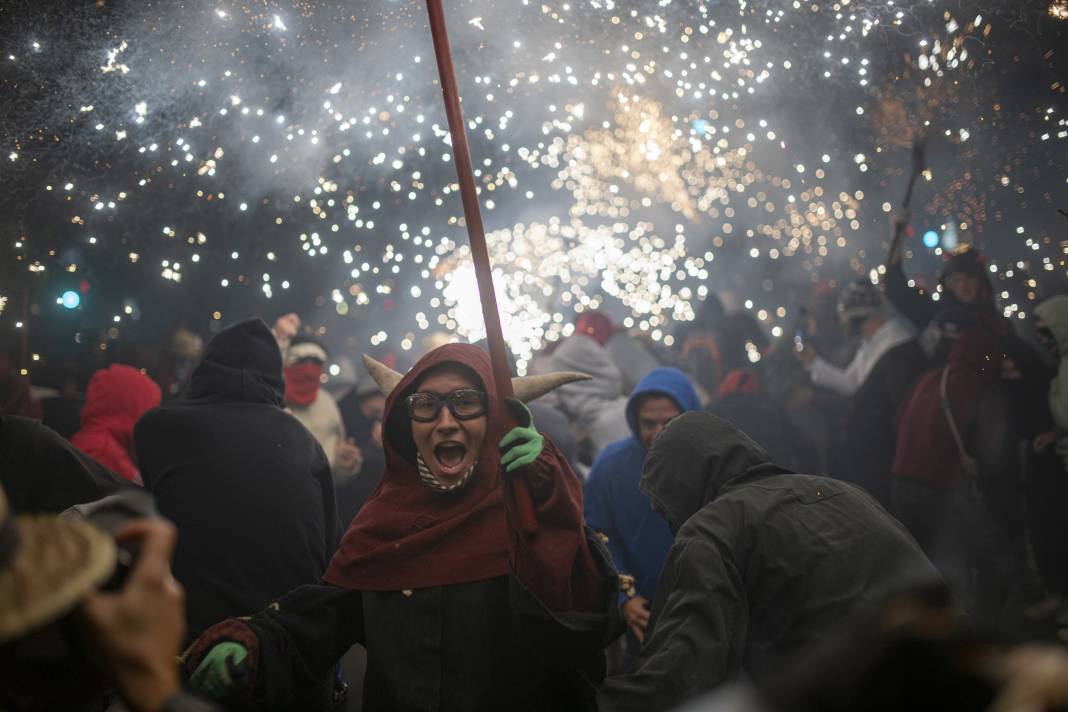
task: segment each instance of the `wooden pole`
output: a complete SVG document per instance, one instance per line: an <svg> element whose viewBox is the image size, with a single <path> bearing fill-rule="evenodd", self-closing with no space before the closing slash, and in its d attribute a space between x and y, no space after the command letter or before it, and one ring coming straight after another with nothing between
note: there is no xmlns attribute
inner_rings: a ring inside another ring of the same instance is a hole
<svg viewBox="0 0 1068 712"><path fill-rule="evenodd" d="M464 213L489 348L494 380L498 394L502 399L513 396L508 360L492 278L492 272L467 139L460 99L455 77L442 0L426 0L435 53L461 193ZM537 526L532 500L525 480L516 477L514 492L520 529L531 535Z"/></svg>

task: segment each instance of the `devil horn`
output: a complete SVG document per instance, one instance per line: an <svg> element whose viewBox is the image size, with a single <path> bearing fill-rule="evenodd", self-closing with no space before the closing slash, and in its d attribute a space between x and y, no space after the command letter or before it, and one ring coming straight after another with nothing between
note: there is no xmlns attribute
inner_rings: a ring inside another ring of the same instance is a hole
<svg viewBox="0 0 1068 712"><path fill-rule="evenodd" d="M585 380L591 380L592 377L586 374L575 372L555 372L547 374L514 378L512 380L514 395L520 401L529 402L559 387L569 383Z"/></svg>
<svg viewBox="0 0 1068 712"><path fill-rule="evenodd" d="M368 372L377 384L383 395L388 397L402 379L403 375L395 371L384 364L364 354L363 361Z"/></svg>

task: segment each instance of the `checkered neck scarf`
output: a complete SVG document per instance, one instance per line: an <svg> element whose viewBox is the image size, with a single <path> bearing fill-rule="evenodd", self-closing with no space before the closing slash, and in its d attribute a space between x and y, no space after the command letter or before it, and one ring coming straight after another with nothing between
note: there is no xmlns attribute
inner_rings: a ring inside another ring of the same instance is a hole
<svg viewBox="0 0 1068 712"><path fill-rule="evenodd" d="M471 466L467 472L455 482L451 484L444 484L433 475L426 464L421 454L417 452L417 466L421 481L437 493L446 493L458 491L466 485L477 466L477 462Z"/></svg>

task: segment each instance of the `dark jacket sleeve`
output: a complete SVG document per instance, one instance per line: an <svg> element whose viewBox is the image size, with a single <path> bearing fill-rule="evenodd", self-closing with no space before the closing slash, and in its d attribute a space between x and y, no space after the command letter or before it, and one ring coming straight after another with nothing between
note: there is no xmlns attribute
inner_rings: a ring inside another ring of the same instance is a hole
<svg viewBox="0 0 1068 712"><path fill-rule="evenodd" d="M240 642L249 652L244 683L231 699L226 700L227 706L260 710L287 710L302 691L315 688L353 644L365 642L361 593L325 584L300 586L250 618L226 620L206 631L183 656L184 669L191 674L215 644L227 641Z"/></svg>
<svg viewBox="0 0 1068 712"><path fill-rule="evenodd" d="M605 659L602 650L625 631L617 603L616 587L605 587L601 610L594 612L555 612L548 609L514 574L509 579L509 591L512 612L517 622L524 644L531 655L547 668L576 679L576 687L583 693L587 709L595 709L596 692L606 674ZM585 529L585 536L599 571L606 579L614 579L616 575L610 556L599 536L591 530Z"/></svg>
<svg viewBox="0 0 1068 712"><path fill-rule="evenodd" d="M922 331L935 315L938 307L923 290L909 287L907 281L902 262L898 262L887 267L883 280L885 288L886 297L902 316L912 323L917 332Z"/></svg>
<svg viewBox="0 0 1068 712"><path fill-rule="evenodd" d="M733 678L740 669L749 618L749 609L743 578L733 560L714 543L693 539L675 544L670 553L660 580L647 636L632 672L607 680L598 697L599 712L651 712L676 709L680 703Z"/></svg>
<svg viewBox="0 0 1068 712"><path fill-rule="evenodd" d="M325 558L328 563L338 548L342 531L338 513L336 491L328 459L316 443L316 448L318 455L314 467L314 477L321 491L323 506L323 515L325 542Z"/></svg>

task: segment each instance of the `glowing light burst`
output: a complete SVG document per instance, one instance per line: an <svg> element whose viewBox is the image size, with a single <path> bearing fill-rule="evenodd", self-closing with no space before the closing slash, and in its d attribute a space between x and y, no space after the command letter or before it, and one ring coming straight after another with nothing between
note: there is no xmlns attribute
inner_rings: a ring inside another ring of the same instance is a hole
<svg viewBox="0 0 1068 712"><path fill-rule="evenodd" d="M545 342L561 338L570 313L600 308L606 295L623 303L632 313L644 315L657 341L665 334L661 328L670 321L693 319L693 308L689 300L699 290L702 297L707 293L705 287L690 288L686 283L707 277L702 259L688 259L684 235L678 233L670 245L650 232L652 225L640 222L632 229L624 223L589 226L574 218L566 222L553 217L548 223L517 224L512 228L487 234L491 262L508 267L493 270L504 335L517 357L517 367L524 370L532 354ZM445 325L472 340L485 336L475 280L467 246L459 247L441 267L440 286L447 306Z"/></svg>

